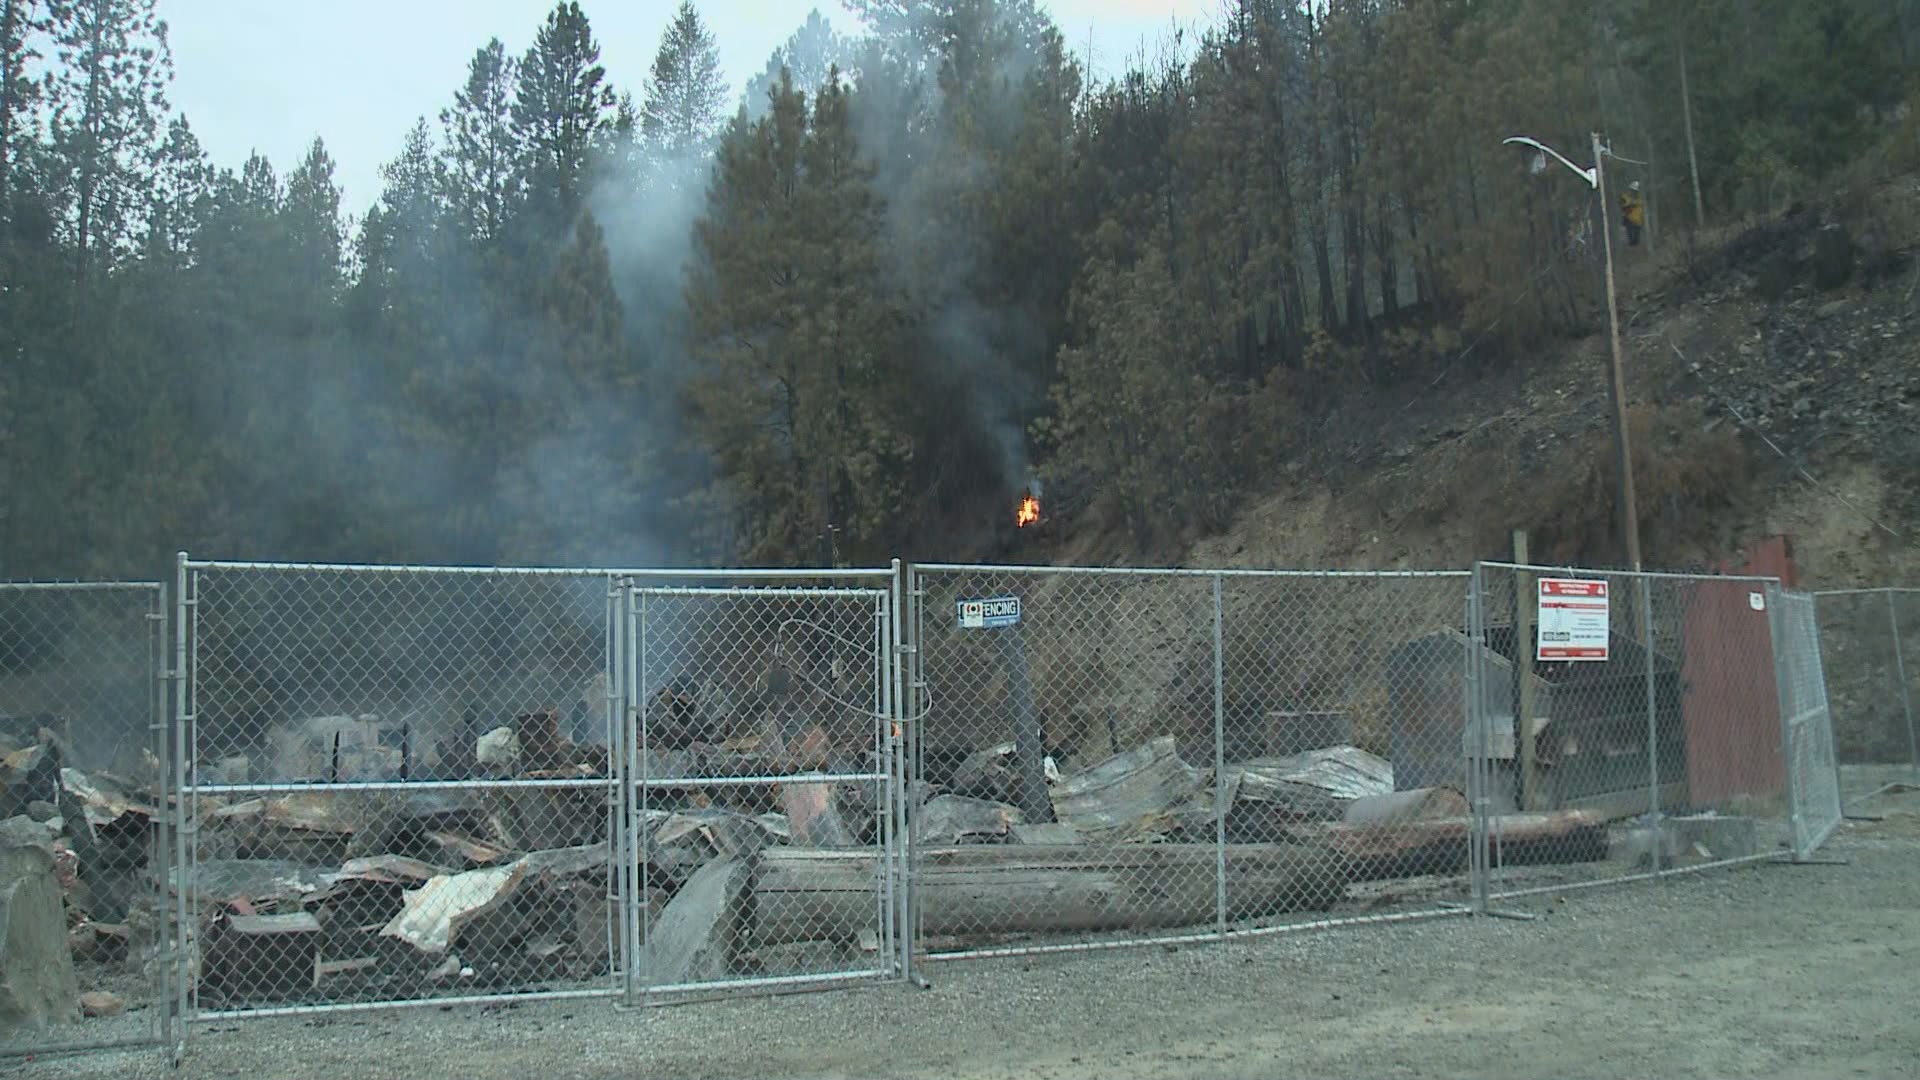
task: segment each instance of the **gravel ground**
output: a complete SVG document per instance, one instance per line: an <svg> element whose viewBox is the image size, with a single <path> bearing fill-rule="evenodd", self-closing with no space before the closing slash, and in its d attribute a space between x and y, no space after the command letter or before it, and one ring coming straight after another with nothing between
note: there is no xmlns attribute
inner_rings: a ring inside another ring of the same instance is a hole
<svg viewBox="0 0 1920 1080"><path fill-rule="evenodd" d="M1289 935L1249 943L933 965L928 992L894 986L627 1012L597 1002L262 1021L199 1028L183 1073L210 1078L406 1078L451 1075L473 1080L651 1075L687 1080L750 1077L917 1077L951 1080L1313 1076L1317 1078L1466 1077L1749 1077L1920 1076L1920 1033L1912 987L1920 967L1920 793L1882 794L1856 808L1885 820L1847 823L1825 851L1848 865L1761 866L1513 902L1534 921L1452 919ZM18 1074L84 1080L166 1074L153 1053L78 1056L26 1063Z"/></svg>

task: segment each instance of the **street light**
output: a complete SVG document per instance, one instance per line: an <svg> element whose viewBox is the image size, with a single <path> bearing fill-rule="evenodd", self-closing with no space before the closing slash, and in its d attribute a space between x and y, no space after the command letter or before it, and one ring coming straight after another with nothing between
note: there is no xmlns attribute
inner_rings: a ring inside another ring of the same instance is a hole
<svg viewBox="0 0 1920 1080"><path fill-rule="evenodd" d="M1600 211L1600 228L1605 252L1605 287L1608 311L1612 364L1610 387L1618 480L1621 493L1626 549L1631 568L1638 573L1642 568L1636 499L1631 467L1631 456L1627 429L1622 354L1617 307L1604 161L1612 152L1603 145L1601 135L1595 132L1592 136L1593 167L1583 169L1543 142L1524 136L1514 136L1503 140L1503 145L1524 145L1555 159L1577 175L1597 193ZM1545 166L1537 156L1531 170L1537 175Z"/></svg>

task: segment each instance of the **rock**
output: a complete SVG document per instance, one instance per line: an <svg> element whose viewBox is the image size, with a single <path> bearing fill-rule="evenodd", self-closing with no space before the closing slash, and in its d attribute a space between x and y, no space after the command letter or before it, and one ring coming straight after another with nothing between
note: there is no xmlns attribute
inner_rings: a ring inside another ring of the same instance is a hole
<svg viewBox="0 0 1920 1080"><path fill-rule="evenodd" d="M83 1016L91 1018L103 1018L119 1015L124 1009L124 1002L116 995L102 990L81 994L79 998L80 1009Z"/></svg>
<svg viewBox="0 0 1920 1080"><path fill-rule="evenodd" d="M1007 836L1013 826L1023 823L1024 817L1020 811L1009 804L954 795L942 795L930 800L919 812L914 821L913 841L919 844L947 845L971 841L993 841Z"/></svg>
<svg viewBox="0 0 1920 1080"><path fill-rule="evenodd" d="M46 823L58 816L58 809L50 803L42 800L35 800L27 804L27 816L38 822Z"/></svg>
<svg viewBox="0 0 1920 1080"><path fill-rule="evenodd" d="M77 1020L79 989L67 938L62 891L55 877L53 855L41 845L0 845L0 1030L24 1026L39 1027Z"/></svg>
<svg viewBox="0 0 1920 1080"><path fill-rule="evenodd" d="M1851 307L1851 303L1843 298L1822 304L1817 310L1816 317L1820 319L1829 319L1845 314Z"/></svg>
<svg viewBox="0 0 1920 1080"><path fill-rule="evenodd" d="M702 866L675 895L648 934L642 954L641 978L648 987L660 987L721 980L731 976L749 873L748 862L737 858L722 858Z"/></svg>
<svg viewBox="0 0 1920 1080"><path fill-rule="evenodd" d="M6 847L27 845L49 848L56 834L45 823L36 821L25 815L17 815L0 822L0 847Z"/></svg>
<svg viewBox="0 0 1920 1080"><path fill-rule="evenodd" d="M512 729L502 726L494 729L481 736L476 747L476 759L483 766L511 769L517 765L521 750L518 738Z"/></svg>

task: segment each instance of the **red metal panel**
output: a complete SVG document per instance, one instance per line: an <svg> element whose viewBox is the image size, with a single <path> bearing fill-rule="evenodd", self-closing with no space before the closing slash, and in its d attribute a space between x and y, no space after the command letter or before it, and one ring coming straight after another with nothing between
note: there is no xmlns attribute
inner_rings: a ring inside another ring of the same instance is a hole
<svg viewBox="0 0 1920 1080"><path fill-rule="evenodd" d="M1780 748L1781 728L1767 611L1755 610L1750 596L1765 587L1749 582L1701 582L1692 586L1683 624L1683 716L1687 741L1687 769L1690 801L1697 807L1722 806L1737 796L1769 797L1785 790L1785 772ZM1790 545L1785 537L1771 537L1751 547L1745 565L1717 567L1721 573L1775 576L1791 587L1798 582Z"/></svg>

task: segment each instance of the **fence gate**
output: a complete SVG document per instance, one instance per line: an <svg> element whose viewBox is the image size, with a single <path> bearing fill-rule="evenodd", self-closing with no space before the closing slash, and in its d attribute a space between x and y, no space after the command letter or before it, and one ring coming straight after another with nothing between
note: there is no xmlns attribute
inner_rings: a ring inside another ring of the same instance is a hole
<svg viewBox="0 0 1920 1080"><path fill-rule="evenodd" d="M1773 636L1783 731L1790 780L1792 837L1795 858L1805 858L1823 844L1843 819L1831 713L1828 701L1815 597L1777 588L1772 597Z"/></svg>
<svg viewBox="0 0 1920 1080"><path fill-rule="evenodd" d="M897 709L896 599L892 587L631 587L622 678L628 719L621 734L624 856L622 947L629 1000L672 1000L726 991L821 985L898 973L904 960L898 916L905 894L900 823L902 763Z"/></svg>
<svg viewBox="0 0 1920 1080"><path fill-rule="evenodd" d="M169 774L160 675L165 612L162 586L149 583L0 583L0 815L7 836L0 848L0 926L12 990L0 1027L0 1058L80 1050L157 1045L171 1036L173 1021L164 987L173 946L161 896L172 845L166 834L164 779Z"/></svg>

